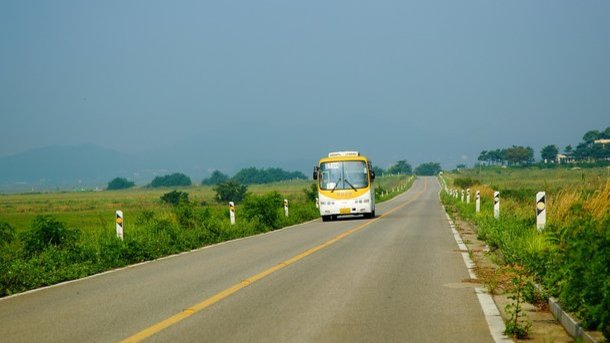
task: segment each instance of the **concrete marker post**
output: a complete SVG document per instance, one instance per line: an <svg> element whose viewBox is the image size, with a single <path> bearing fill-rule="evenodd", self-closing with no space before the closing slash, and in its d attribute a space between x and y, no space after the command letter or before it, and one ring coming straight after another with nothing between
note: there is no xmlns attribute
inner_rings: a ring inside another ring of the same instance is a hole
<svg viewBox="0 0 610 343"><path fill-rule="evenodd" d="M467 189L467 194L466 203L469 204L470 204L470 197L471 199L470 192L470 188Z"/></svg>
<svg viewBox="0 0 610 343"><path fill-rule="evenodd" d="M287 217L289 216L289 212L288 201L287 199L284 199L284 208L285 216Z"/></svg>
<svg viewBox="0 0 610 343"><path fill-rule="evenodd" d="M536 194L536 226L538 231L540 232L544 230L546 222L546 193L542 191Z"/></svg>
<svg viewBox="0 0 610 343"><path fill-rule="evenodd" d="M229 202L229 209L230 219L231 225L235 225L235 205L233 201Z"/></svg>
<svg viewBox="0 0 610 343"><path fill-rule="evenodd" d="M461 193L461 202L464 202L465 194L464 190L462 188Z"/></svg>
<svg viewBox="0 0 610 343"><path fill-rule="evenodd" d="M495 191L494 194L494 217L495 219L499 219L500 213L500 193L499 191Z"/></svg>
<svg viewBox="0 0 610 343"><path fill-rule="evenodd" d="M475 203L476 213L479 213L480 211L480 192L478 189L476 192L476 198Z"/></svg>
<svg viewBox="0 0 610 343"><path fill-rule="evenodd" d="M123 230L124 223L123 214L122 210L117 210L116 213L116 236L122 240L124 239L124 228Z"/></svg>

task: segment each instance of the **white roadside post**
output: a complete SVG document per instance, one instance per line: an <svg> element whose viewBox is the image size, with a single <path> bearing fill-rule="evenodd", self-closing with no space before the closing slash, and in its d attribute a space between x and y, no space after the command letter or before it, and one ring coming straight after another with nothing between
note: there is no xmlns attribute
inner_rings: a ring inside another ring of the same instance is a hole
<svg viewBox="0 0 610 343"><path fill-rule="evenodd" d="M476 213L479 213L480 211L480 192L481 191L477 190L476 193L475 208L476 206Z"/></svg>
<svg viewBox="0 0 610 343"><path fill-rule="evenodd" d="M465 193L463 189L461 191L461 202L464 202Z"/></svg>
<svg viewBox="0 0 610 343"><path fill-rule="evenodd" d="M289 215L288 200L286 199L284 199L284 206L285 216L288 217Z"/></svg>
<svg viewBox="0 0 610 343"><path fill-rule="evenodd" d="M231 225L234 225L235 223L235 207L234 202L229 202L230 219Z"/></svg>
<svg viewBox="0 0 610 343"><path fill-rule="evenodd" d="M469 204L470 204L470 188L468 188L467 191L467 196L466 200L467 198L466 203Z"/></svg>
<svg viewBox="0 0 610 343"><path fill-rule="evenodd" d="M123 228L124 222L123 217L123 213L121 210L117 210L116 213L116 233L117 237L123 240L124 236L124 232Z"/></svg>
<svg viewBox="0 0 610 343"><path fill-rule="evenodd" d="M500 193L499 191L495 191L494 194L494 217L495 219L499 219L500 213Z"/></svg>
<svg viewBox="0 0 610 343"><path fill-rule="evenodd" d="M544 230L546 222L546 193L541 191L536 194L536 216L537 230L540 232Z"/></svg>

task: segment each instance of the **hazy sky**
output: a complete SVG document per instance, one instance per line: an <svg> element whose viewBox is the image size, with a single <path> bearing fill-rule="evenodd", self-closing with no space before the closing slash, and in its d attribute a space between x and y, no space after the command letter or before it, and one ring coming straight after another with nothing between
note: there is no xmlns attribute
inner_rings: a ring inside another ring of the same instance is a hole
<svg viewBox="0 0 610 343"><path fill-rule="evenodd" d="M0 2L0 157L51 144L70 145L92 143L131 154L177 143L185 138L232 123L267 123L296 134L307 127L312 139L332 141L334 129L353 132L353 144L377 157L382 165L401 157L417 163L433 160L448 166L462 161L473 163L482 149L531 144L538 159L540 146L576 144L587 130L610 127L610 1L367 1L76 1L4 1ZM285 140L278 149L288 149L302 141ZM389 142L383 147L367 148L370 140ZM232 136L239 141L239 131Z"/></svg>

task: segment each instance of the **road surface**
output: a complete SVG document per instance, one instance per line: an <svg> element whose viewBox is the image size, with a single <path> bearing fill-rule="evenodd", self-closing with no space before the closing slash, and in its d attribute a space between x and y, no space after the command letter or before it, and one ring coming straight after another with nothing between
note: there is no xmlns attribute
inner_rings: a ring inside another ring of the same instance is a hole
<svg viewBox="0 0 610 343"><path fill-rule="evenodd" d="M0 340L4 342L115 342L129 339L153 342L308 342L493 342L492 337L473 288L464 282L469 276L438 199L439 185L435 178L418 178L409 191L392 200L377 206L378 217L374 220L354 219L323 223L319 220L263 235L243 239L6 299L0 300Z"/></svg>

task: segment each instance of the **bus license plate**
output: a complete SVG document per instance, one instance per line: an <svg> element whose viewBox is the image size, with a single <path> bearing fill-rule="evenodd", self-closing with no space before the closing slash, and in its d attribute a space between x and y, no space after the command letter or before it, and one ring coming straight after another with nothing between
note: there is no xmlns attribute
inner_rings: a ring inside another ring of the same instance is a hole
<svg viewBox="0 0 610 343"><path fill-rule="evenodd" d="M340 210L340 214L349 214L351 213L351 209L349 208L341 208Z"/></svg>

